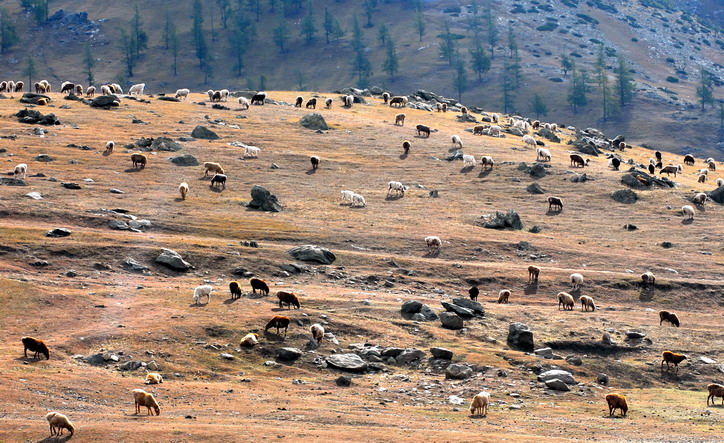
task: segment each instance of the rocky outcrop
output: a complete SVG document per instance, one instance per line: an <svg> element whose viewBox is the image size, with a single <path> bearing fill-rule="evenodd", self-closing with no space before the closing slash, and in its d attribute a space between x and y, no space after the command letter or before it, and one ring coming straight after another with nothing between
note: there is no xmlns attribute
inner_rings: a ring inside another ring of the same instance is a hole
<svg viewBox="0 0 724 443"><path fill-rule="evenodd" d="M252 201L248 203L248 207L265 211L276 212L281 212L283 208L281 204L278 201L277 197L265 188L257 185L252 188L251 193Z"/></svg>

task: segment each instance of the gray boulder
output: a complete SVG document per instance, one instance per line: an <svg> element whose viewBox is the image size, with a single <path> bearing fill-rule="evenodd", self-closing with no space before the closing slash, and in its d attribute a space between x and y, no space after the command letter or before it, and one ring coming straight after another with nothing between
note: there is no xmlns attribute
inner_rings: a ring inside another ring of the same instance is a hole
<svg viewBox="0 0 724 443"><path fill-rule="evenodd" d="M567 384L560 380L556 378L548 380L545 381L545 383L547 388L551 389L565 392L570 391L570 389Z"/></svg>
<svg viewBox="0 0 724 443"><path fill-rule="evenodd" d="M637 194L633 190L629 189L623 189L615 191L611 194L611 198L620 203L627 204L631 204L636 202L638 198Z"/></svg>
<svg viewBox="0 0 724 443"><path fill-rule="evenodd" d="M541 128L538 133L541 137L545 138L552 142L559 143L561 142L561 139L554 133L548 129L546 128Z"/></svg>
<svg viewBox="0 0 724 443"><path fill-rule="evenodd" d="M112 107L118 107L121 101L119 97L115 95L102 95L104 96L99 96L90 101L90 106L96 108L110 109Z"/></svg>
<svg viewBox="0 0 724 443"><path fill-rule="evenodd" d="M419 312L420 313L414 314L417 315L421 315L424 320L422 321L433 321L438 319L438 315L428 306L423 304Z"/></svg>
<svg viewBox="0 0 724 443"><path fill-rule="evenodd" d="M142 362L140 361L139 361L132 360L125 363L119 367L119 370L124 371L132 371L136 370L142 366Z"/></svg>
<svg viewBox="0 0 724 443"><path fill-rule="evenodd" d="M507 340L510 345L526 352L533 352L534 348L534 343L533 334L529 327L522 323L513 323L509 325L509 332Z"/></svg>
<svg viewBox="0 0 724 443"><path fill-rule="evenodd" d="M538 381L545 382L550 380L557 379L567 384L577 384L573 376L570 372L563 370L558 369L554 369L543 372L538 375Z"/></svg>
<svg viewBox="0 0 724 443"><path fill-rule="evenodd" d="M529 175L534 178L541 178L547 175L547 172L545 168L542 164L538 163L534 163L528 170Z"/></svg>
<svg viewBox="0 0 724 443"><path fill-rule="evenodd" d="M285 347L278 350L277 358L282 361L293 361L299 358L303 355L303 351L296 348L289 347Z"/></svg>
<svg viewBox="0 0 724 443"><path fill-rule="evenodd" d="M173 157L169 160L173 163L178 166L195 166L199 165L198 160L193 156L189 154L184 154L179 156Z"/></svg>
<svg viewBox="0 0 724 443"><path fill-rule="evenodd" d="M581 366L583 363L582 359L580 356L572 355L568 355L565 360L569 363L576 366Z"/></svg>
<svg viewBox="0 0 724 443"><path fill-rule="evenodd" d="M319 113L315 113L307 114L300 119L299 124L307 129L316 130L328 130L329 128L323 116Z"/></svg>
<svg viewBox="0 0 724 443"><path fill-rule="evenodd" d="M45 236L48 237L66 237L71 235L71 230L64 228L55 228L46 232Z"/></svg>
<svg viewBox="0 0 724 443"><path fill-rule="evenodd" d="M30 92L25 92L19 101L25 104L33 104L37 105L38 99L42 98L46 99L49 104L53 100L49 96Z"/></svg>
<svg viewBox="0 0 724 443"><path fill-rule="evenodd" d="M22 179L12 178L0 177L0 185L13 186L27 186L27 183L23 180Z"/></svg>
<svg viewBox="0 0 724 443"><path fill-rule="evenodd" d="M314 245L302 245L289 249L288 252L294 258L301 261L312 261L327 265L331 264L336 260L336 256L330 250Z"/></svg>
<svg viewBox="0 0 724 443"><path fill-rule="evenodd" d="M411 348L406 349L395 358L397 364L401 364L411 365L418 364L425 358L425 354L422 350Z"/></svg>
<svg viewBox="0 0 724 443"><path fill-rule="evenodd" d="M368 365L364 360L356 354L351 353L347 354L334 354L327 357L326 361L328 365L338 369L355 372L361 372L367 369Z"/></svg>
<svg viewBox="0 0 724 443"><path fill-rule="evenodd" d="M170 138L161 136L163 137L158 137L153 140L150 146L150 150L155 151L160 151L175 152L179 151L183 148L181 145Z"/></svg>
<svg viewBox="0 0 724 443"><path fill-rule="evenodd" d="M162 248L161 254L156 258L156 262L163 264L172 269L179 271L186 271L193 268L191 264L185 261L180 254L170 249Z"/></svg>
<svg viewBox="0 0 724 443"><path fill-rule="evenodd" d="M439 317L441 321L443 327L454 330L458 330L464 328L464 323L462 318L456 314L451 312L442 312Z"/></svg>
<svg viewBox="0 0 724 443"><path fill-rule="evenodd" d="M158 99L157 100L163 101L180 102L180 99L170 96L160 96L156 98Z"/></svg>
<svg viewBox="0 0 724 443"><path fill-rule="evenodd" d="M413 300L409 300L405 302L404 302L401 307L401 313L406 314L412 314L420 312L421 308L422 308L423 304L417 301Z"/></svg>
<svg viewBox="0 0 724 443"><path fill-rule="evenodd" d="M451 351L445 348L438 347L434 347L430 349L431 355L435 358L447 360L452 360L452 359L454 355L453 351Z"/></svg>
<svg viewBox="0 0 724 443"><path fill-rule="evenodd" d="M149 268L132 258L127 258L122 264L129 269L133 271L140 272L148 272Z"/></svg>
<svg viewBox="0 0 724 443"><path fill-rule="evenodd" d="M352 378L349 376L339 376L335 381L336 385L342 387L347 387L351 386L352 382Z"/></svg>
<svg viewBox="0 0 724 443"><path fill-rule="evenodd" d="M216 140L220 138L217 134L206 127L201 125L197 125L194 129L191 134L192 137L197 139Z"/></svg>
<svg viewBox="0 0 724 443"><path fill-rule="evenodd" d="M451 154L446 158L446 160L452 162L450 161L462 160L464 154L462 150L458 149Z"/></svg>
<svg viewBox="0 0 724 443"><path fill-rule="evenodd" d="M442 306L449 312L452 312L464 318L470 318L474 317L475 313L471 310L448 302L441 302Z"/></svg>
<svg viewBox="0 0 724 443"><path fill-rule="evenodd" d="M486 216L483 216L484 220L483 227L491 229L505 229L522 230L523 225L517 212L509 209L506 213L498 211L494 214L490 214Z"/></svg>
<svg viewBox="0 0 724 443"><path fill-rule="evenodd" d="M483 307L479 302L465 298L456 298L452 300L455 305L460 306L472 311L476 314L480 315L484 315L485 311Z"/></svg>
<svg viewBox="0 0 724 443"><path fill-rule="evenodd" d="M281 212L283 208L276 196L263 187L257 185L252 188L251 193L252 200L247 206L253 209L259 209L264 211L277 212Z"/></svg>
<svg viewBox="0 0 724 443"><path fill-rule="evenodd" d="M637 331L627 331L626 334L627 338L633 340L642 339L646 337L646 333L644 333Z"/></svg>
<svg viewBox="0 0 724 443"><path fill-rule="evenodd" d="M125 222L120 220L110 220L108 224L108 225L110 229L119 230L129 230L130 226Z"/></svg>
<svg viewBox="0 0 724 443"><path fill-rule="evenodd" d="M626 174L622 175L621 182L630 187L636 189L647 189L653 186L656 186L664 188L673 188L677 185L667 177L658 177L652 176L642 171L636 170L635 168L631 168Z"/></svg>
<svg viewBox="0 0 724 443"><path fill-rule="evenodd" d="M724 186L721 186L716 189L708 193L707 194L709 198L715 202L720 204L724 204Z"/></svg>
<svg viewBox="0 0 724 443"><path fill-rule="evenodd" d="M445 374L447 379L455 379L459 380L466 379L472 376L473 372L472 368L466 365L462 364L449 364L445 370Z"/></svg>
<svg viewBox="0 0 724 443"><path fill-rule="evenodd" d="M586 144L584 144L577 148L580 153L594 156L598 156L601 152L594 144L590 143Z"/></svg>
<svg viewBox="0 0 724 443"><path fill-rule="evenodd" d="M540 185L536 183L532 183L526 188L527 192L531 193L532 194L544 194L545 192Z"/></svg>

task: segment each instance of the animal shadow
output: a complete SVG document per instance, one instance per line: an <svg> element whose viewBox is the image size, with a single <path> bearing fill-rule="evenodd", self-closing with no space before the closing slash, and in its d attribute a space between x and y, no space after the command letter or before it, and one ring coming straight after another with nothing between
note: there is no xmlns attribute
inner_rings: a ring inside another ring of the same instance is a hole
<svg viewBox="0 0 724 443"><path fill-rule="evenodd" d="M461 168L459 172L462 173L468 173L472 171L475 167L473 166L469 166Z"/></svg>
<svg viewBox="0 0 724 443"><path fill-rule="evenodd" d="M38 441L37 443L56 443L60 441L67 441L71 439L71 435L68 433L61 436L57 436L47 437L43 439Z"/></svg>
<svg viewBox="0 0 724 443"><path fill-rule="evenodd" d="M225 300L224 299L223 304L228 305L230 305L234 303L240 299L234 298L229 298Z"/></svg>
<svg viewBox="0 0 724 443"><path fill-rule="evenodd" d="M183 198L179 197L178 197L174 199L175 202L179 202L186 201Z"/></svg>
<svg viewBox="0 0 724 443"><path fill-rule="evenodd" d="M108 157L112 154L110 152L106 151L105 150L102 154L102 156L107 157Z"/></svg>
<svg viewBox="0 0 724 443"><path fill-rule="evenodd" d="M526 295L530 295L537 294L538 290L538 283L536 282L529 282L524 289L524 294Z"/></svg>
<svg viewBox="0 0 724 443"><path fill-rule="evenodd" d="M317 169L312 168L310 169L306 172L306 175L312 175L316 174L317 170Z"/></svg>
<svg viewBox="0 0 724 443"><path fill-rule="evenodd" d="M432 258L437 257L440 255L440 251L438 250L434 251L427 251L429 252L422 257Z"/></svg>
<svg viewBox="0 0 724 443"><path fill-rule="evenodd" d="M695 221L692 219L683 219L681 223L685 225L689 225L693 223Z"/></svg>
<svg viewBox="0 0 724 443"><path fill-rule="evenodd" d="M482 169L478 176L480 178L484 178L488 176L492 171L492 169Z"/></svg>
<svg viewBox="0 0 724 443"><path fill-rule="evenodd" d="M221 188L211 185L209 187L212 192L221 193L226 188Z"/></svg>
<svg viewBox="0 0 724 443"><path fill-rule="evenodd" d="M387 195L385 199L387 201L394 201L399 200L404 197L401 195Z"/></svg>
<svg viewBox="0 0 724 443"><path fill-rule="evenodd" d="M398 157L402 160L403 160L407 159L408 155L409 154L404 154L404 153L402 154Z"/></svg>
<svg viewBox="0 0 724 443"><path fill-rule="evenodd" d="M555 210L549 209L546 213L545 215L550 216L557 216L561 214L563 212L560 210Z"/></svg>
<svg viewBox="0 0 724 443"><path fill-rule="evenodd" d="M129 173L135 173L139 172L144 169L142 168L135 168L131 167L133 168L129 168L125 170L124 171L124 172Z"/></svg>

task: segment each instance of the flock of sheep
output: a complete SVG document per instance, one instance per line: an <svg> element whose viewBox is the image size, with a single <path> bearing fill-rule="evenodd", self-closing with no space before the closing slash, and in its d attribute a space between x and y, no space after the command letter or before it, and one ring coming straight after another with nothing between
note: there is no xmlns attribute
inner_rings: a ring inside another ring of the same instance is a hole
<svg viewBox="0 0 724 443"><path fill-rule="evenodd" d="M536 161L551 162L552 153L528 133L543 128L553 132L559 131L556 124L510 117L506 127L517 129L524 133L521 140L525 147L536 148ZM132 390L136 413L145 405L148 414L160 414L160 407L153 395L141 389ZM65 428L73 435L74 426L66 416L57 412L49 412L46 417L50 425L51 435L61 435ZM221 164L214 162L204 162L204 176L211 176L211 186L225 187L227 178ZM501 136L504 125L499 114L491 114L491 125L478 125L473 128L473 135ZM37 359L42 355L49 359L51 353L44 341L23 336L24 356L29 349ZM651 174L658 168L661 174L679 174L684 170L682 165L663 165L661 153L657 152L647 168ZM470 406L470 414L487 415L490 398L489 392L481 392L474 397ZM610 415L618 408L624 417L629 409L624 395L610 393L606 398ZM195 288L192 299L195 304L210 303L214 288L210 285L202 285ZM284 329L285 336L291 321L290 317L276 315L265 325L265 332L275 327L278 335ZM364 196L351 190L341 190L342 202L355 207L366 207ZM279 307L300 308L300 298L292 292L278 291ZM403 198L408 188L400 181L390 181L387 186L387 196ZM559 292L556 298L559 309L572 310L575 305L574 296L567 292ZM661 366L673 364L678 372L678 364L687 357L670 351L663 351ZM239 96L239 103L247 109L253 105L263 105L268 95L263 92L254 95L251 100ZM253 277L249 283L254 294L258 291L264 295L269 295L270 289L266 281ZM392 107L405 107L408 102L407 96L392 97L385 92L382 101ZM443 241L437 236L427 236L424 240L430 253L439 253ZM710 384L707 403L720 396L724 405L724 385ZM229 101L230 90L207 90L210 101ZM142 169L148 166L148 158L138 151L130 156L133 167ZM710 171L716 171L716 164L713 159L706 159L706 168L698 170L699 182L705 182ZM78 95L84 94L82 85L65 82L61 86L61 92ZM252 347L259 343L259 335L255 330L245 335L240 344L244 347ZM312 339L320 344L326 332L321 324L313 324L310 329ZM580 296L581 311L595 311L597 306L591 296ZM666 321L678 327L680 323L676 314L666 311L660 311L660 324ZM571 166L583 168L592 162L578 154L570 154ZM579 272L570 275L572 292L579 291L585 278ZM0 91L22 91L23 82L0 82ZM101 85L101 93L105 95L124 93L119 84ZM239 298L242 294L242 285L235 280L229 283L231 298ZM550 210L563 210L563 200L551 195L547 200ZM530 266L528 270L529 281L537 284L541 271L540 267ZM29 165L22 163L15 167L14 176L25 180ZM491 155L480 156L481 167L493 169L496 163ZM37 93L48 93L53 88L44 80L34 84ZM432 129L425 125L416 125L415 129L418 136L431 137ZM476 156L464 154L462 158L464 167L471 168L477 165ZM148 373L145 380L146 384L163 383L163 377L156 373ZM508 288L499 292L498 303L509 303L512 293ZM131 85L129 95L143 95L146 84ZM184 201L191 191L187 182L179 184L178 191ZM642 283L654 286L656 278L650 271L641 276ZM458 135L452 135L450 139L454 148L463 149L463 139ZM340 98L345 108L353 107L355 96L345 95ZM697 193L692 200L695 204L704 204L708 198L705 193ZM180 100L186 100L191 92L187 89L179 89L174 96ZM685 218L694 218L693 206L686 205L681 208ZM622 162L615 156L609 155L609 166L617 170ZM259 148L248 146L244 156L255 157L259 155ZM395 116L395 125L404 126L406 115L402 113ZM409 153L412 145L409 140L403 140L402 147L405 155ZM115 143L110 141L106 143L105 155L112 155ZM316 155L309 158L313 169L317 169L321 160ZM312 98L305 103L306 108L316 109L318 99ZM469 289L470 298L476 300L480 291L476 286ZM696 164L693 156L687 155L683 161L688 167ZM85 91L86 96L93 97L96 87L90 86ZM443 103L437 105L438 112L447 112L448 106ZM295 102L295 107L302 107L304 100L300 95ZM326 108L331 108L333 101L329 98L324 100ZM616 147L621 150L632 147L622 142ZM718 178L715 185L724 186L724 179ZM460 112L467 113L467 109L463 107Z"/></svg>

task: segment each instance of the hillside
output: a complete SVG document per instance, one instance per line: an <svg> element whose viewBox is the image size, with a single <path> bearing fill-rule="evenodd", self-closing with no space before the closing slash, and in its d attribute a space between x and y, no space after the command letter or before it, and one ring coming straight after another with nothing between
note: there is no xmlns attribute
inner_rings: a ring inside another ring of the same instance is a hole
<svg viewBox="0 0 724 443"><path fill-rule="evenodd" d="M502 0L491 5L498 36L490 69L479 81L470 64L472 12L453 1L425 1L423 13L426 30L420 42L416 29L416 16L408 1L379 2L372 14L372 28L362 27L363 43L373 71L368 85L378 85L397 94L409 94L422 89L457 98L453 82L455 71L439 54L443 24L449 23L467 67L468 84L461 100L467 105L502 111L504 65L508 58L508 28L513 30L521 58L522 84L517 88L512 108L524 115L532 115L531 100L538 93L548 107L547 118L567 125L596 127L612 134L624 134L637 143L674 152L721 156L718 103L701 112L696 94L701 66L715 75L714 98L720 98L724 71L724 40L714 28L699 22L696 15L658 6L667 3L650 0L625 2L589 1L521 2ZM148 49L140 54L132 77L127 76L121 44L121 30L130 30L134 4L121 7L107 3L76 0L53 0L50 11L85 12L92 23L76 23L76 16L38 26L17 6L7 5L17 23L21 41L0 58L5 77L21 77L27 53L37 58L37 75L56 83L67 80L86 83L83 64L87 44L96 60L94 75L97 82L146 83L149 93L185 87L193 90L259 88L333 91L359 83L350 63L354 57L352 23L355 16L363 26L367 22L361 2L339 1L312 1L317 33L313 43L306 43L300 32L307 8L291 9L285 19L289 39L282 54L274 44L273 33L279 22L279 10L271 11L263 4L257 22L255 11L243 11L257 31L243 58L244 66L239 77L235 69L234 46L229 40L232 33L236 2L232 2L232 17L224 30L216 2L204 1L203 32L214 59L212 77L207 78L196 59L192 36L192 1L182 1L172 4L155 0L144 3L142 27L149 37ZM588 93L588 105L575 111L567 101L571 79L561 71L561 57L566 54L581 69L592 71L599 43L605 45L611 82L618 53L630 62L637 90L633 103L622 108L617 118L603 122L599 93ZM392 81L381 68L387 52L377 36L381 26L388 27L399 57L400 71ZM178 31L177 77L172 75L172 51L164 48L163 38L167 11ZM347 33L327 45L322 29L325 7ZM482 37L486 49L488 26L484 19L485 5L481 3ZM711 8L698 0L683 6L695 12Z"/></svg>
<svg viewBox="0 0 724 443"><path fill-rule="evenodd" d="M712 172L707 183L696 182L701 159L674 178L677 187L636 190L638 201L627 205L612 200L629 165L613 170L603 155L593 157L586 169L570 168L567 143L576 134L564 128L561 143L545 142L552 155L544 177L532 178L519 163L533 164L537 154L517 137L473 136L454 114L408 109L405 126L393 125L396 110L373 98L345 110L336 99L331 110L318 109L332 129L312 132L297 123L309 110L291 107L296 91L270 91L269 98L281 104L216 110L198 93L185 102L168 102L149 95L139 101L120 96L120 107L100 110L51 92L51 105L33 109L55 114L62 123L43 131L17 121L18 96L0 101L6 173L19 163L29 164L24 186L5 186L13 182L4 174L0 196L0 279L4 288L0 311L5 337L0 343L0 394L4 400L1 441L38 441L49 434L44 414L53 409L67 414L76 425L75 441L214 441L283 439L313 441L501 441L630 440L719 441L724 408L706 405L706 384L723 381L720 325L723 312L724 206L711 202L697 207L694 221L682 221L680 208L697 192L713 190L720 173ZM480 288L479 302L486 315L465 319L463 330L442 329L440 320L416 321L400 314L401 303L417 299L441 315L444 303L463 296L473 284ZM584 274L583 290L572 293L596 298L596 312L557 311L556 293L570 290L570 273ZM525 322L533 331L536 349L550 347L555 359L542 358L505 343L512 322ZM228 177L225 189L211 188L202 166L178 166L168 159L185 154L222 164ZM142 170L130 167L138 139L167 136L180 145L179 152L147 151L148 163ZM494 156L496 167L486 171L448 160L452 134L461 134L466 154ZM286 250L306 243L331 249L337 257L331 265L294 261ZM259 212L246 207L253 185L262 185L279 197L283 212ZM511 209L519 213L523 230L484 229L481 216ZM131 389L153 391L161 406L161 416L134 415ZM327 366L328 356L348 353L365 355L366 372L348 373ZM547 388L535 375L558 367L575 376L568 393ZM453 362L471 367L468 378L457 380L444 376L450 361L430 358L435 345L454 351ZM50 361L23 358L20 336L43 338L51 349ZM604 396L613 392L625 394L630 406L628 418L609 418ZM163 247L175 250L194 267L182 273L155 262ZM488 418L471 417L466 411L471 397L482 390L492 393ZM660 370L660 355L666 349L689 355L677 372ZM262 328L273 315L289 315L293 320L285 337ZM280 309L274 294L280 290L298 293L302 309ZM215 287L210 304L192 304L193 288L205 282ZM308 346L310 324L320 322L330 334L317 349ZM344 188L364 195L367 206L355 209L339 200ZM272 288L270 297L250 293L249 276L264 278ZM654 152L636 145L621 156L645 164ZM251 350L239 349L240 338L253 329L260 332L260 344ZM404 197L387 197L387 181L398 180L410 187ZM165 376L162 385L145 385L142 363ZM658 325L661 308L678 313L682 326ZM304 350L295 362L285 362L276 357L283 346ZM218 133L218 141L189 137L198 124ZM435 234L444 242L439 254L429 253L422 239ZM232 278L241 281L245 295L233 301L226 292ZM246 158L236 141L261 148L258 158ZM564 211L548 211L548 195L564 198ZM528 265L541 267L540 283L528 283ZM415 137L416 123L433 127L431 138ZM649 270L658 276L655 285L642 285L639 275ZM180 200L177 187L183 180L191 185L188 200ZM70 236L55 238L45 236L52 228L69 228ZM499 290L511 289L510 304L496 304ZM112 229L120 221L139 227L138 231ZM538 196L525 190L535 182L546 191ZM340 375L351 376L351 387L336 386ZM630 330L647 334L643 340L626 340ZM683 163L680 155L664 154L665 163ZM309 156L321 156L320 169L310 169ZM409 156L400 155L405 138L413 143ZM117 142L113 154L103 154L107 139ZM41 193L40 201L26 197L29 192ZM379 358L370 348L392 353ZM607 333L614 344L601 342Z"/></svg>

